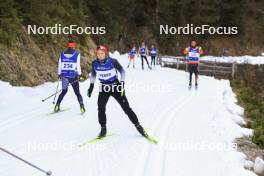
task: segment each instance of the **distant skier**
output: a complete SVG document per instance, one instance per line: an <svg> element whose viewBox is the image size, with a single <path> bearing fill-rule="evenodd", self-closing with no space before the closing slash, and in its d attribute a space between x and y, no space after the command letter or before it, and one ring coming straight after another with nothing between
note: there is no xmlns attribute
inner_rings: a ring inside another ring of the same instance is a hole
<svg viewBox="0 0 264 176"><path fill-rule="evenodd" d="M151 69L151 68L147 59L147 55L150 54L147 52L149 52L147 47L146 46L144 42L142 42L141 46L138 51L138 55L140 55L141 59L142 66L142 70L144 70L144 58L147 64L149 69Z"/></svg>
<svg viewBox="0 0 264 176"><path fill-rule="evenodd" d="M153 64L155 68L156 63L156 59L157 53L158 52L157 49L154 44L152 44L150 49L151 63L151 67Z"/></svg>
<svg viewBox="0 0 264 176"><path fill-rule="evenodd" d="M112 58L108 56L108 50L106 46L101 45L97 49L97 57L92 63L92 68L90 80L90 86L87 92L87 96L90 97L93 91L95 80L97 75L101 84L100 90L98 98L98 114L99 122L101 126L101 130L98 138L102 138L102 137L106 136L107 132L106 125L106 105L111 95L118 103L119 103L125 113L126 113L130 120L135 126L138 131L142 136L146 137L148 136L146 132L140 124L136 115L131 108L125 95L124 85L125 83L125 71L117 60ZM119 81L117 76L117 72L119 72L121 76L120 81Z"/></svg>
<svg viewBox="0 0 264 176"><path fill-rule="evenodd" d="M195 76L195 85L197 88L198 84L198 71L199 59L201 54L204 54L204 52L201 47L198 47L196 41L193 40L190 47L185 48L184 53L187 57L188 67L190 75L189 76L189 85L191 88L192 84L192 75L194 72Z"/></svg>
<svg viewBox="0 0 264 176"><path fill-rule="evenodd" d="M61 102L66 94L67 93L69 84L71 84L73 88L74 92L77 97L78 101L80 105L80 110L83 114L85 111L85 109L82 96L81 95L79 89L79 80L83 79L81 75L80 56L80 52L75 50L76 44L73 40L74 39L70 38L68 44L68 49L65 51L60 53L60 55L58 65L58 75L62 82L62 91L58 98L58 99L54 108L54 112L56 112L60 111L60 106Z"/></svg>
<svg viewBox="0 0 264 176"><path fill-rule="evenodd" d="M129 62L127 68L129 68L131 62L133 62L133 68L135 68L135 57L137 52L136 49L135 45L132 45L134 46L130 49L129 56Z"/></svg>

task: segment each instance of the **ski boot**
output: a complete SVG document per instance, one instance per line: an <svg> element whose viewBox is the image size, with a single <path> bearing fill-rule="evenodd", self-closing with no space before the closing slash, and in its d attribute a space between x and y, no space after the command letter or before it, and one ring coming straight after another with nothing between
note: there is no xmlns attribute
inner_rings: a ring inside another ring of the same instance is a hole
<svg viewBox="0 0 264 176"><path fill-rule="evenodd" d="M198 86L198 76L196 76L195 79L195 87L197 90Z"/></svg>
<svg viewBox="0 0 264 176"><path fill-rule="evenodd" d="M196 91L198 88L198 83L196 81L195 86Z"/></svg>
<svg viewBox="0 0 264 176"><path fill-rule="evenodd" d="M189 84L189 91L191 89L192 85L191 81Z"/></svg>
<svg viewBox="0 0 264 176"><path fill-rule="evenodd" d="M146 132L140 124L136 124L135 126L139 133L143 136L147 138L148 136L147 132Z"/></svg>
<svg viewBox="0 0 264 176"><path fill-rule="evenodd" d="M81 113L85 113L86 110L85 109L84 105L82 104L81 103L80 108Z"/></svg>
<svg viewBox="0 0 264 176"><path fill-rule="evenodd" d="M59 112L60 110L60 105L58 104L56 104L54 108L54 112Z"/></svg>
<svg viewBox="0 0 264 176"><path fill-rule="evenodd" d="M101 125L101 130L99 135L98 138L102 138L106 136L107 132L106 126L104 124L102 127Z"/></svg>

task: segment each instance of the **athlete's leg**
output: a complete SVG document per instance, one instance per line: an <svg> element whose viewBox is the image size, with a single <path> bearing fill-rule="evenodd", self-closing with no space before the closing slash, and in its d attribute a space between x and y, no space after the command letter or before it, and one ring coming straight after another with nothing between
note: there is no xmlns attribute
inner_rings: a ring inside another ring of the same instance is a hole
<svg viewBox="0 0 264 176"><path fill-rule="evenodd" d="M189 69L189 85L193 84L192 83L192 79L193 69L191 64L188 65Z"/></svg>
<svg viewBox="0 0 264 176"><path fill-rule="evenodd" d="M120 91L117 91L117 90L113 92L112 95L117 101L119 103L123 110L127 115L132 123L136 125L137 124L139 124L138 119L136 115L132 109L131 108L125 95L122 96Z"/></svg>
<svg viewBox="0 0 264 176"><path fill-rule="evenodd" d="M154 66L155 68L155 61L156 57L155 56L151 56L151 67L153 63Z"/></svg>
<svg viewBox="0 0 264 176"><path fill-rule="evenodd" d="M144 62L143 57L145 56L141 56L142 69L143 71L144 69Z"/></svg>
<svg viewBox="0 0 264 176"><path fill-rule="evenodd" d="M77 98L80 105L83 105L83 99L80 93L79 87L79 83L77 79L79 78L75 78L73 79L69 79L70 82L74 82L72 85L74 92Z"/></svg>
<svg viewBox="0 0 264 176"><path fill-rule="evenodd" d="M68 90L69 81L68 78L62 77L61 76L62 86L62 92L60 94L56 103L56 105L60 105L61 102L66 94Z"/></svg>
<svg viewBox="0 0 264 176"><path fill-rule="evenodd" d="M144 56L144 58L149 68L151 68L148 61L146 56Z"/></svg>
<svg viewBox="0 0 264 176"><path fill-rule="evenodd" d="M199 72L198 69L198 65L195 65L194 68L195 78L195 82L196 86L198 83L198 79L199 75L198 77Z"/></svg>
<svg viewBox="0 0 264 176"><path fill-rule="evenodd" d="M106 112L105 114L106 109L106 105L109 99L110 95L110 94L111 93L102 91L100 92L99 93L98 100L97 105L98 103L98 120L101 126L105 126L106 124Z"/></svg>
<svg viewBox="0 0 264 176"><path fill-rule="evenodd" d="M129 62L127 68L129 68L131 60L129 57Z"/></svg>

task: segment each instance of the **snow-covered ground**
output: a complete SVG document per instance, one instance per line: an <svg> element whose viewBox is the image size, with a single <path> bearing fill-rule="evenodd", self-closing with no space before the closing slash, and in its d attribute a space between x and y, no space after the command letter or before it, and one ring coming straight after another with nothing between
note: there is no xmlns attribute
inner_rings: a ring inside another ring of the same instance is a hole
<svg viewBox="0 0 264 176"><path fill-rule="evenodd" d="M136 58L136 69L126 69L126 83L127 89L126 93L131 106L148 133L160 142L156 145L140 136L114 99L110 98L107 107L108 131L112 136L94 145L89 145L85 148L78 148L78 144L98 136L100 127L97 120L97 98L98 92L94 92L91 98L87 98L86 91L89 85L89 80L80 85L87 112L84 116L80 115L78 103L72 89L66 95L61 107L71 107L70 111L61 112L52 116L46 116L53 109L52 100L42 103L41 99L52 93L56 87L56 83L48 83L34 88L18 87L13 87L4 82L0 82L0 106L1 110L0 121L0 146L9 150L47 170L51 170L54 176L173 176L249 176L256 175L242 167L246 161L243 153L238 152L235 148L234 139L246 135L253 135L251 130L240 127L238 123L245 123L241 117L243 109L235 104L236 100L227 80L217 80L211 77L201 76L199 89L187 90L187 76L185 72L167 68L156 67L152 70L145 69L143 72L140 68L140 60ZM39 176L43 174L0 151L0 176ZM127 55L119 55L116 51L114 55L125 68L127 64Z"/></svg>

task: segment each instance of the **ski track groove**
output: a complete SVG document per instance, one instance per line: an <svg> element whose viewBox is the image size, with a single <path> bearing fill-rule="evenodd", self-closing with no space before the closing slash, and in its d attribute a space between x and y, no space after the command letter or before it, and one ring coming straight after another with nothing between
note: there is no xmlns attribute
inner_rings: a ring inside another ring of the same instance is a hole
<svg viewBox="0 0 264 176"><path fill-rule="evenodd" d="M161 149L159 153L159 156L162 157L162 167L161 167L162 169L159 175L165 175L165 167L166 159L167 155L166 150L162 150L162 149L160 146ZM198 96L196 90L189 90L192 91L191 96L190 95L188 102L187 100L184 104L180 105L183 106L187 103L194 99L194 98ZM172 117L170 118L175 117L170 121L172 122L178 119L180 117L176 115L179 114L183 111L175 111L172 115ZM167 134L173 126L169 125L169 126L166 130ZM164 135L165 138L164 141L168 141L169 136L168 135ZM155 159L151 161L155 161L156 165L158 164L158 159ZM179 110L183 110L184 107L180 107ZM193 100L192 102L194 102ZM173 123L171 123L169 123L171 124Z"/></svg>
<svg viewBox="0 0 264 176"><path fill-rule="evenodd" d="M10 116L6 119L8 120L5 120L0 123L0 127L5 126L7 124L12 123L12 122L17 120L21 118L22 117L29 115L35 112L39 112L40 109L42 109L44 108L39 106L35 108L28 112L24 113L20 115L16 115L14 118L10 117L12 115L8 115ZM14 116L13 114L12 116Z"/></svg>
<svg viewBox="0 0 264 176"><path fill-rule="evenodd" d="M165 142L168 137L168 133L170 126L171 123L178 118L177 114L181 111L186 104L192 100L195 94L193 90L190 94L187 99L186 99L179 105L169 113L168 118L162 126L161 131L159 131L162 137L164 142ZM155 159L150 160L152 163L152 168L156 168L149 170L153 173L150 175L154 175L154 174L158 175L162 175L162 174L164 171L165 161L165 157L164 153L166 152L163 148L159 146L155 152L158 154L156 155L152 155L155 156ZM161 163L162 163L162 167L156 167ZM151 152L149 149L149 155L151 158ZM148 175L150 174L145 174L144 172L144 175Z"/></svg>
<svg viewBox="0 0 264 176"><path fill-rule="evenodd" d="M168 130L166 130L167 127L170 123L174 116L180 109L183 106L191 100L193 96L193 91L191 92L191 96L189 96L190 92L188 89L182 97L176 101L160 114L159 117L152 126L151 130L152 129L155 129L154 134L159 134L160 139L164 138L166 135ZM134 173L135 176L146 175L150 175L145 173L148 171L146 169L146 168L151 165L148 162L151 157L151 151L153 150L148 149L152 146L148 144L150 143L145 143L142 151L143 155L140 158ZM157 146L158 147L159 157L154 160L150 160L153 161L160 161L160 159L158 158L162 157L162 149ZM157 133L157 126L162 123L159 122L163 120L162 127L161 129L165 129L163 130L159 130ZM141 166L145 164L148 163L147 166L143 167ZM157 171L160 173L157 175L160 175L161 171ZM154 164L154 167L150 167L155 169L155 165ZM169 117L165 115L169 114ZM153 171L153 169L151 169L152 173ZM159 168L157 167L156 167L157 170ZM158 138L157 140L160 142ZM166 124L167 126L163 125ZM157 173L158 172L153 172L155 173ZM166 118L164 118L165 116L166 116ZM159 145L159 144L160 143L156 144ZM187 99L185 98L188 97ZM176 110L175 108L176 106Z"/></svg>
<svg viewBox="0 0 264 176"><path fill-rule="evenodd" d="M47 116L48 119L48 115L47 114L50 107L46 107L44 108L41 106L39 106L33 109L29 112L24 113L15 117L4 121L5 122L0 123L0 133L10 128L20 124L26 121L30 120L34 118L45 118ZM66 106L70 106L70 103L69 105ZM24 117L26 118L23 118Z"/></svg>
<svg viewBox="0 0 264 176"><path fill-rule="evenodd" d="M20 124L24 122L33 118L38 118L42 117L42 113L44 113L44 110L40 111L38 109L42 109L44 108L39 108L35 110L33 110L28 113L24 113L23 115L19 115L11 119L4 122L5 123L0 124L1 128L0 132L2 132L10 128ZM45 113L46 111L49 108L45 108ZM35 113L37 112L38 114ZM24 117L26 118L23 118Z"/></svg>

